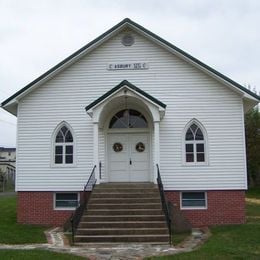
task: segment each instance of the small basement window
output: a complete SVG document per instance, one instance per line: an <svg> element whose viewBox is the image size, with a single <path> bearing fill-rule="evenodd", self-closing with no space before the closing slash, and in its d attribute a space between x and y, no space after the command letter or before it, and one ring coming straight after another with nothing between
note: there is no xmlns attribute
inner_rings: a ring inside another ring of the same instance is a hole
<svg viewBox="0 0 260 260"><path fill-rule="evenodd" d="M206 209L207 207L207 201L206 192L181 192L181 209Z"/></svg>
<svg viewBox="0 0 260 260"><path fill-rule="evenodd" d="M79 194L77 193L55 193L54 204L55 209L74 209L78 206L79 200Z"/></svg>

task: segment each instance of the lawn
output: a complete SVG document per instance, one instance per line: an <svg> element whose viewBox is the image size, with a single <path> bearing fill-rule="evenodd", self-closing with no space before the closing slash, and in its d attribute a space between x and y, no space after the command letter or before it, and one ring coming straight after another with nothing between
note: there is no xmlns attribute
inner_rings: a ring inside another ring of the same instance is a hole
<svg viewBox="0 0 260 260"><path fill-rule="evenodd" d="M43 232L46 230L46 227L42 227L30 225L24 225L16 223L16 196L0 196L0 243L9 244L13 244L36 243L47 243L46 238ZM0 259L5 259L0 256Z"/></svg>
<svg viewBox="0 0 260 260"><path fill-rule="evenodd" d="M0 259L9 260L44 260L48 259L55 260L72 260L87 259L80 257L69 254L66 254L53 252L42 250L0 250Z"/></svg>
<svg viewBox="0 0 260 260"><path fill-rule="evenodd" d="M230 259L237 259L260 260L260 189L254 189L247 192L246 208L247 214L247 223L243 225L232 225L213 227L211 229L212 235L208 242L207 242L198 249L192 252L179 254L170 256L149 258L150 259L165 259L163 260L172 259L176 260L203 259L211 259L215 260Z"/></svg>

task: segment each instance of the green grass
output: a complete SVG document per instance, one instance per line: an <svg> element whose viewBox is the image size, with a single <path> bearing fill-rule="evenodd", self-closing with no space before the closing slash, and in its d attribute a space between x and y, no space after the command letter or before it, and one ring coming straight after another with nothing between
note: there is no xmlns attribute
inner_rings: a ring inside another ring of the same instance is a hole
<svg viewBox="0 0 260 260"><path fill-rule="evenodd" d="M148 258L151 259L165 259L163 260L172 259L181 260L200 259L205 260L209 259L216 260L228 260L232 259L259 260L260 258L260 189L254 189L247 192L247 204L246 209L248 219L247 224L239 225L232 225L213 227L211 229L212 235L210 239L203 245L198 249L192 252L173 255L169 256Z"/></svg>
<svg viewBox="0 0 260 260"><path fill-rule="evenodd" d="M149 258L150 259L174 259L178 260L195 259L229 260L230 259L250 259L254 260L260 259L260 225L244 224L246 225L224 226L211 228L212 236L208 242L201 247L199 249L189 253L185 253L169 256Z"/></svg>
<svg viewBox="0 0 260 260"><path fill-rule="evenodd" d="M259 187L257 188L252 188L247 191L246 192L246 197L249 198L253 198L260 199L260 189Z"/></svg>
<svg viewBox="0 0 260 260"><path fill-rule="evenodd" d="M260 219L260 200L258 200L259 202L259 204L255 203L252 201L247 201L246 206L246 214L248 218L252 218L256 217ZM260 222L259 223L260 225Z"/></svg>
<svg viewBox="0 0 260 260"><path fill-rule="evenodd" d="M46 238L43 232L46 230L46 227L42 227L31 225L24 225L16 223L16 196L0 196L0 243L9 244L13 244L36 243L47 243ZM0 259L4 259L1 256Z"/></svg>
<svg viewBox="0 0 260 260"><path fill-rule="evenodd" d="M72 255L70 254L66 254L53 252L42 250L0 250L0 259L9 260L44 260L48 259L55 260L72 260L87 259L81 257Z"/></svg>

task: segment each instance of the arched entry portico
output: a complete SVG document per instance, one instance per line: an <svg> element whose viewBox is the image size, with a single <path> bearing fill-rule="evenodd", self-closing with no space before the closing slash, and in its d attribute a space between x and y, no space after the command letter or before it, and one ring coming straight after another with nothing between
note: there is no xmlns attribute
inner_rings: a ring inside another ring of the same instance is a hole
<svg viewBox="0 0 260 260"><path fill-rule="evenodd" d="M102 169L105 173L106 177L101 181L123 182L134 182L147 181L156 182L156 169L155 165L160 163L159 134L159 124L164 115L166 106L162 103L128 82L123 80L120 84L86 107L87 113L92 117L93 125L94 161L95 165L99 165L99 159L103 157L105 167ZM104 156L101 155L103 149L99 149L99 138L103 138L104 142ZM97 183L101 182L97 174Z"/></svg>

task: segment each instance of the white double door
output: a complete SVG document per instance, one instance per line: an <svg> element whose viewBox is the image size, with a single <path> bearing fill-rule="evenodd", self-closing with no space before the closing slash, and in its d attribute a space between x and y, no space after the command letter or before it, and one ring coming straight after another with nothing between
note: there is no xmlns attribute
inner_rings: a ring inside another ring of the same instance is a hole
<svg viewBox="0 0 260 260"><path fill-rule="evenodd" d="M115 133L111 134L108 134L107 150L108 154L108 174L110 182L145 182L150 181L149 174L150 157L149 136L147 133L130 133L124 134Z"/></svg>

